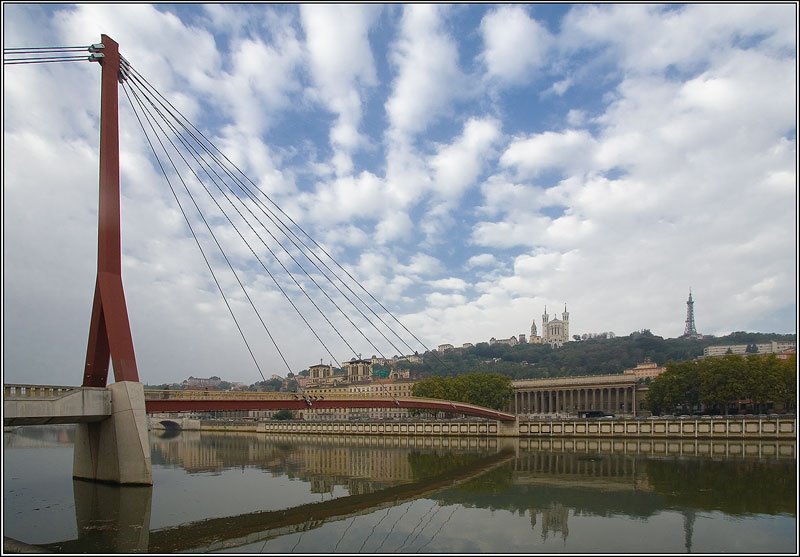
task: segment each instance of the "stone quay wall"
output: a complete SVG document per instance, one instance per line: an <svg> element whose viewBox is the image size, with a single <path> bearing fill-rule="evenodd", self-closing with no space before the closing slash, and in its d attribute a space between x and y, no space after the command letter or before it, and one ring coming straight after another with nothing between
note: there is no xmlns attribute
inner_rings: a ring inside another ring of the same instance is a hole
<svg viewBox="0 0 800 557"><path fill-rule="evenodd" d="M494 421L345 422L280 421L234 422L174 419L179 428L190 430L195 429L218 431L331 435L463 436L537 438L611 438L634 439L702 439L725 440L762 439L796 440L796 419L792 417L736 418L644 419L525 419L509 423ZM151 428L163 429L162 422L170 418L150 418Z"/></svg>
<svg viewBox="0 0 800 557"><path fill-rule="evenodd" d="M777 417L739 418L644 419L582 420L559 419L549 420L523 420L518 422L519 437L586 437L698 439L782 439L791 440L796 439L796 419Z"/></svg>

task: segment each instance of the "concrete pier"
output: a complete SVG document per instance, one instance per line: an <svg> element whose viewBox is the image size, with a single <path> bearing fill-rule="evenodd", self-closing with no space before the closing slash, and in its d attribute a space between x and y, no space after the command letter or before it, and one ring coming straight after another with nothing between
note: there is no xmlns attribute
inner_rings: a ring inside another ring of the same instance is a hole
<svg viewBox="0 0 800 557"><path fill-rule="evenodd" d="M73 477L83 479L121 484L144 485L153 485L150 448L148 436L143 385L137 382L122 381L112 384L107 387L111 394L112 413L110 417L99 422L77 424L73 465Z"/></svg>

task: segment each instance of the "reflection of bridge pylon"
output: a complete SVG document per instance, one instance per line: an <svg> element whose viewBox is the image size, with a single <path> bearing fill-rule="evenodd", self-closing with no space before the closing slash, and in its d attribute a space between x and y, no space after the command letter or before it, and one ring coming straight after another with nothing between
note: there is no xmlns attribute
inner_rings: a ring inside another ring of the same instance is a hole
<svg viewBox="0 0 800 557"><path fill-rule="evenodd" d="M693 530L695 520L696 516L696 512L692 509L687 509L683 511L684 527L685 546L687 553L691 553L692 546Z"/></svg>

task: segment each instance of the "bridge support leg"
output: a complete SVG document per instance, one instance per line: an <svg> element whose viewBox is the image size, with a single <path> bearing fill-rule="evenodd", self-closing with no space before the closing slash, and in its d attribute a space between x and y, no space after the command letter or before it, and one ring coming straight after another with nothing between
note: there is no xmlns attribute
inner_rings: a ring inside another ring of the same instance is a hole
<svg viewBox="0 0 800 557"><path fill-rule="evenodd" d="M78 424L76 432L73 466L73 477L83 479L120 484L153 485L150 448L148 436L143 384L137 382L121 381L106 387L111 391L112 415L107 419L100 422Z"/></svg>

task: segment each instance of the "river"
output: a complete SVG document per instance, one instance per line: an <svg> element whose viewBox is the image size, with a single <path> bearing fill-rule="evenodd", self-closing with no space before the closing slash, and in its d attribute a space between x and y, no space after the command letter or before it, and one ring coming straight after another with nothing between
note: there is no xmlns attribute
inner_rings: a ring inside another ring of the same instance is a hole
<svg viewBox="0 0 800 557"><path fill-rule="evenodd" d="M655 453L651 443L624 443L619 451L593 440L576 445L524 439L361 436L343 437L200 432L151 432L154 486L123 488L75 480L71 478L74 432L72 426L20 427L4 433L3 536L44 547L49 553L210 553L655 553L797 553L797 465L794 441L714 442L710 456Z"/></svg>

